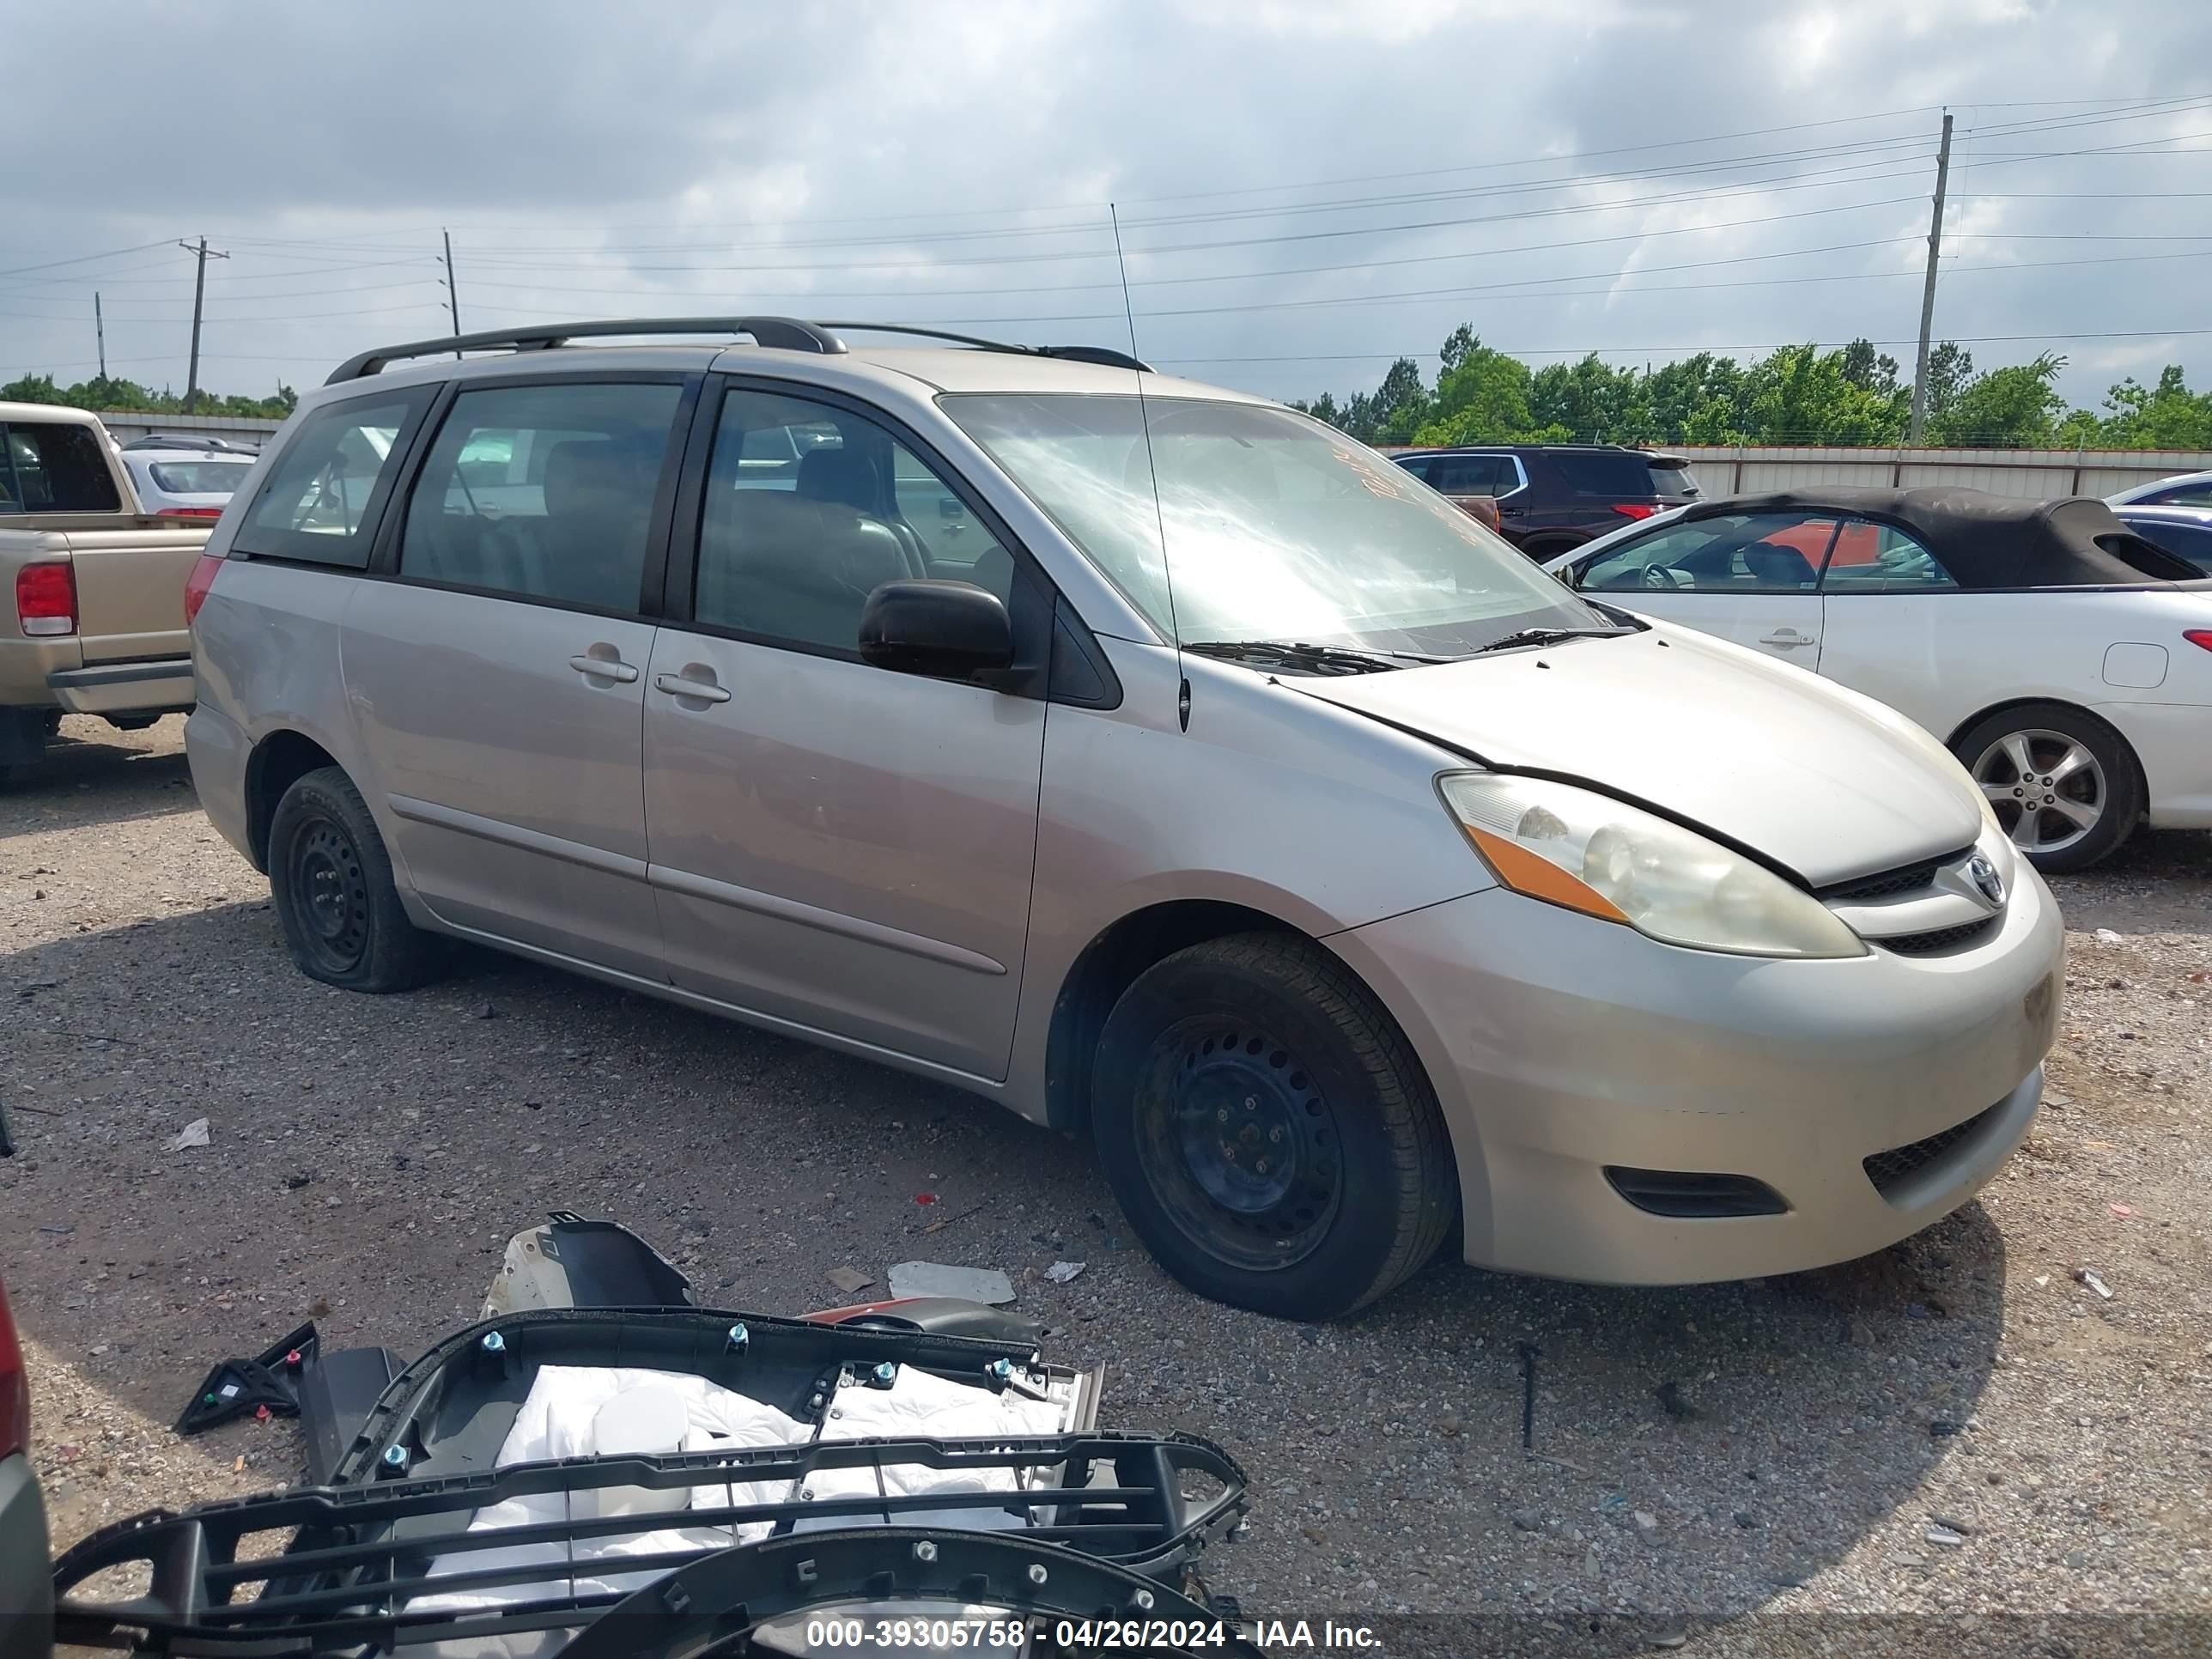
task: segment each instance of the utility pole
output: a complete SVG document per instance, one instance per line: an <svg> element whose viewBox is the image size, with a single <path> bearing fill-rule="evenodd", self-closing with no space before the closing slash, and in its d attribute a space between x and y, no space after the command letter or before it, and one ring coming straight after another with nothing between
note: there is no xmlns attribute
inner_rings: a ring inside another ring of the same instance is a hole
<svg viewBox="0 0 2212 1659"><path fill-rule="evenodd" d="M205 237L202 235L196 244L179 240L178 246L198 256L188 371L188 387L185 400L185 412L191 414L197 406L198 375L206 260L210 258L226 258L231 256L226 252L211 252L208 247Z"/></svg>
<svg viewBox="0 0 2212 1659"><path fill-rule="evenodd" d="M453 259L449 231L441 231L444 246L444 259L446 272L445 284L448 289L449 306L454 337L458 338L461 332L458 310L458 295L453 274ZM453 354L458 362L463 355L458 348Z"/></svg>
<svg viewBox="0 0 2212 1659"><path fill-rule="evenodd" d="M101 306L101 296L99 291L95 291L95 322L100 377L103 382L106 380L104 346L104 319Z"/></svg>
<svg viewBox="0 0 2212 1659"><path fill-rule="evenodd" d="M1953 116L1947 111L1943 116L1920 320L1915 376L1907 442L1916 447L1922 442L1927 398L1927 379L1942 231L1953 133Z"/></svg>

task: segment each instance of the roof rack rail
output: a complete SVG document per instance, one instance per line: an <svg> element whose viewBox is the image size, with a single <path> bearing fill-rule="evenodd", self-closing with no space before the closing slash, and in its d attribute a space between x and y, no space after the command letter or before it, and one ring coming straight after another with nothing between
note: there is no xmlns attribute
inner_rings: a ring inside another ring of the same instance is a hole
<svg viewBox="0 0 2212 1659"><path fill-rule="evenodd" d="M599 320L483 331L377 349L347 360L329 375L325 384L333 385L379 374L389 362L468 350L507 348L520 351L550 349L574 338L679 334L748 334L762 346L834 355L847 351L844 343L821 326L794 319L779 316L644 318Z"/></svg>
<svg viewBox="0 0 2212 1659"><path fill-rule="evenodd" d="M823 330L853 330L898 334L941 340L997 352L1042 356L1152 373L1152 367L1131 355L1109 348L1088 345L1034 345L1006 342L924 326L878 322L842 321L815 324Z"/></svg>

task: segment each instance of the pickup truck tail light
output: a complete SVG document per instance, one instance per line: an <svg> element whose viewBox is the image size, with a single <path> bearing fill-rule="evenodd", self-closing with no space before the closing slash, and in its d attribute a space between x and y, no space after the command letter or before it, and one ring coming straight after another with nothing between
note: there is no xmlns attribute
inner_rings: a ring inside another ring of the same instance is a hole
<svg viewBox="0 0 2212 1659"><path fill-rule="evenodd" d="M29 1427L29 1399L22 1356L3 1288L0 1285L0 1459L27 1448Z"/></svg>
<svg viewBox="0 0 2212 1659"><path fill-rule="evenodd" d="M25 565L18 571L15 580L15 599L21 632L27 637L68 636L76 633L77 623L77 597L72 566L67 563L46 562Z"/></svg>
<svg viewBox="0 0 2212 1659"><path fill-rule="evenodd" d="M1651 516L1660 509L1656 503L1617 503L1611 508L1615 514L1633 520L1641 520Z"/></svg>
<svg viewBox="0 0 2212 1659"><path fill-rule="evenodd" d="M224 562L222 558L202 554L197 560L187 579L184 591L184 612L188 629L193 622Z"/></svg>
<svg viewBox="0 0 2212 1659"><path fill-rule="evenodd" d="M185 506L162 507L154 516L160 517L188 519L197 520L213 520L220 518L222 509L215 506Z"/></svg>

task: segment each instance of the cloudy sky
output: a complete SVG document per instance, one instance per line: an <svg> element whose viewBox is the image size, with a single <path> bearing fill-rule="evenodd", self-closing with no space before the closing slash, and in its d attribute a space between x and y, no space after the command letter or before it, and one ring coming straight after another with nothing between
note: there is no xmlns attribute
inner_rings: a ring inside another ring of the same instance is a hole
<svg viewBox="0 0 2212 1659"><path fill-rule="evenodd" d="M447 331L440 233L451 229L464 328L586 316L766 311L930 322L1034 341L1127 343L1107 204L1116 204L1141 354L1183 373L1284 396L1370 386L1392 354L1431 351L1457 322L1536 362L1591 351L1624 363L1868 335L1910 365L1942 110L1957 120L1936 327L1988 365L2063 352L2067 393L2094 406L2110 381L2178 361L2202 388L2212 369L2212 8L2200 0L1398 0L1364 8L1292 0L937 0L937 3L0 3L10 132L0 207L0 374L94 372L94 292L103 296L110 372L184 389L193 263L176 239L210 239L202 385L226 393L314 383L357 349Z"/></svg>

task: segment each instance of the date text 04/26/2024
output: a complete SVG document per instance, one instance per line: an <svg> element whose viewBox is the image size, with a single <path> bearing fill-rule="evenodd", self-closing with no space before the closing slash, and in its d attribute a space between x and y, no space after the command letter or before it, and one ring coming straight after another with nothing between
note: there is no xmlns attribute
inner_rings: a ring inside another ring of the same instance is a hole
<svg viewBox="0 0 2212 1659"><path fill-rule="evenodd" d="M1015 1659L1028 1649L1030 1628L1027 1619L847 1618L811 1620L805 1630L808 1648L818 1651L842 1648L998 1650ZM1196 1651L1228 1647L1239 1632L1225 1621L1140 1620L1060 1620L1051 1630L1056 1647L1064 1651ZM1380 1640L1369 1627L1327 1620L1260 1620L1242 1634L1267 1649L1358 1650L1378 1648Z"/></svg>
<svg viewBox="0 0 2212 1659"><path fill-rule="evenodd" d="M1197 1625L1148 1620L1084 1620L1059 1621L1054 1632L1060 1647L1068 1651L1152 1650L1164 1646L1176 1652L1226 1646L1233 1632L1225 1623ZM1369 1627L1327 1620L1273 1620L1255 1621L1243 1627L1242 1633L1249 1641L1272 1650L1310 1649L1349 1651L1379 1648L1381 1640Z"/></svg>

